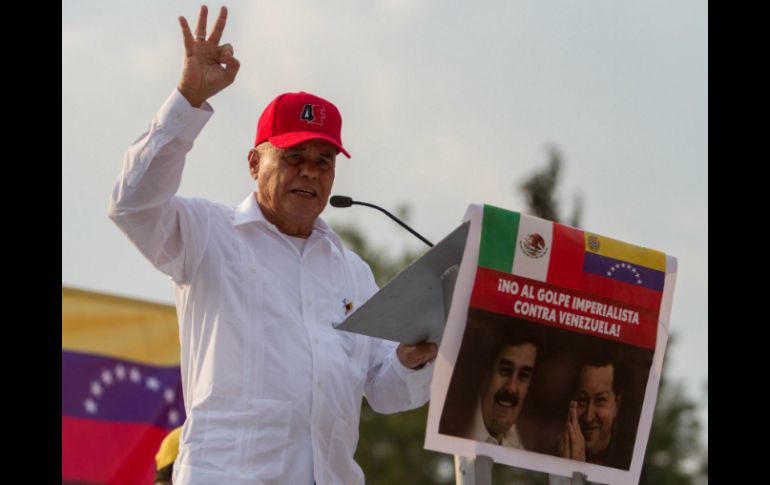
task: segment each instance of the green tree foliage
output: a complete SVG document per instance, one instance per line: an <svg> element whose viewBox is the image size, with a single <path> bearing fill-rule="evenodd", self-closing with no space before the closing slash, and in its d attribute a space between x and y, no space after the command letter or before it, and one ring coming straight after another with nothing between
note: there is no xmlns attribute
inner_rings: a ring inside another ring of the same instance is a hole
<svg viewBox="0 0 770 485"><path fill-rule="evenodd" d="M563 165L563 158L558 147L551 145L548 149L548 162L543 169L535 172L520 184L519 188L523 191L528 213L545 219L557 222L565 222L560 213L560 206L557 195L557 188L561 179ZM583 206L581 195L576 195L574 199L573 212L567 224L575 227L579 227Z"/></svg>
<svg viewBox="0 0 770 485"><path fill-rule="evenodd" d="M697 408L696 403L687 396L681 383L677 382L669 383L666 374L665 364L659 389L653 421L640 480L640 485L693 485L708 479L708 454L701 448L698 438L701 427L696 414ZM669 351L675 339L672 335L669 339ZM685 465L689 462L693 463L688 471ZM698 456L704 461L697 463Z"/></svg>
<svg viewBox="0 0 770 485"><path fill-rule="evenodd" d="M423 449L428 409L427 405L411 411L389 415L382 415L374 412L365 401L362 410L360 429L360 438L355 458L364 471L367 483L371 485L414 484L454 484L453 463L452 456Z"/></svg>

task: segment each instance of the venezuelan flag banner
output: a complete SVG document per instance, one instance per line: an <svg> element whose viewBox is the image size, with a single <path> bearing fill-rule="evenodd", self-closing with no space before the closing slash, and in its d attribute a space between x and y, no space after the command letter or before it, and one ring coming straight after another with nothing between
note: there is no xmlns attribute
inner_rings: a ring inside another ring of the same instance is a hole
<svg viewBox="0 0 770 485"><path fill-rule="evenodd" d="M654 350L658 318L666 270L666 256L662 252L633 245L557 223L491 206L485 205L483 209L482 231L479 250L477 284L471 303L473 307L586 333Z"/></svg>
<svg viewBox="0 0 770 485"><path fill-rule="evenodd" d="M174 307L62 287L62 483L132 485L153 483L155 468L154 457L162 440L170 430L182 424L185 419L181 382L177 318Z"/></svg>

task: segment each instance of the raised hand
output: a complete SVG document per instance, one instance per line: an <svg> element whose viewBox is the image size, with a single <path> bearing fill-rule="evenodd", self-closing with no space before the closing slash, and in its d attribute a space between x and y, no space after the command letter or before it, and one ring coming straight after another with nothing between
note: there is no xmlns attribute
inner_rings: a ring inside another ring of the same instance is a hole
<svg viewBox="0 0 770 485"><path fill-rule="evenodd" d="M241 64L233 55L233 47L229 44L219 45L226 22L227 16L227 8L222 6L212 32L206 40L207 18L208 11L205 5L201 7L194 37L185 17L179 17L179 22L182 30L185 49L185 57L183 73L178 88L182 95L195 107L200 107L207 99L233 83Z"/></svg>

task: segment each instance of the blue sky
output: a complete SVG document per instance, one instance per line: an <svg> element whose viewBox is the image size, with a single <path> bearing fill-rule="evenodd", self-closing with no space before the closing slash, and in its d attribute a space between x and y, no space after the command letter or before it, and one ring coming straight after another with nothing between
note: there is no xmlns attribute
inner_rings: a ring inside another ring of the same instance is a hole
<svg viewBox="0 0 770 485"><path fill-rule="evenodd" d="M706 2L522 1L450 2L406 0L352 1L231 1L223 42L231 42L242 66L235 84L210 100L216 112L190 154L180 193L236 205L255 189L244 158L253 141L258 114L278 93L305 90L335 101L343 116L343 140L353 159L339 159L334 192L389 207L410 204L412 225L429 239L438 241L459 223L469 203L488 203L520 212L525 208L517 184L547 160L547 145L558 145L566 163L561 192L566 211L575 193L581 193L585 203L582 226L594 232L663 251L680 259L670 329L679 336L668 361L674 377L685 381L689 394L702 402L701 417L708 419L704 384L708 376L708 150L708 11ZM62 284L171 304L173 297L169 281L147 263L106 217L108 199L127 146L138 136L178 81L184 52L176 16L183 15L194 25L200 3L176 1L96 2L70 0L62 4ZM393 254L422 244L381 216L356 207L344 210L328 208L322 216L331 222L358 224L376 245ZM209 4L211 24L220 4Z"/></svg>

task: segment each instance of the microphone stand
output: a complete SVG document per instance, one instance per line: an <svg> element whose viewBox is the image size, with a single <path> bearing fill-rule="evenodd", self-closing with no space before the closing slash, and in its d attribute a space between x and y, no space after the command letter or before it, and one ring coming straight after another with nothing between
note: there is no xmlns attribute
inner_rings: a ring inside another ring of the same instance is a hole
<svg viewBox="0 0 770 485"><path fill-rule="evenodd" d="M349 197L345 196L335 195L330 198L330 204L334 207L340 208L349 207L354 204L370 207L378 210L384 213L389 217L430 247L434 246L433 244L387 210L376 205L364 202L356 201Z"/></svg>

